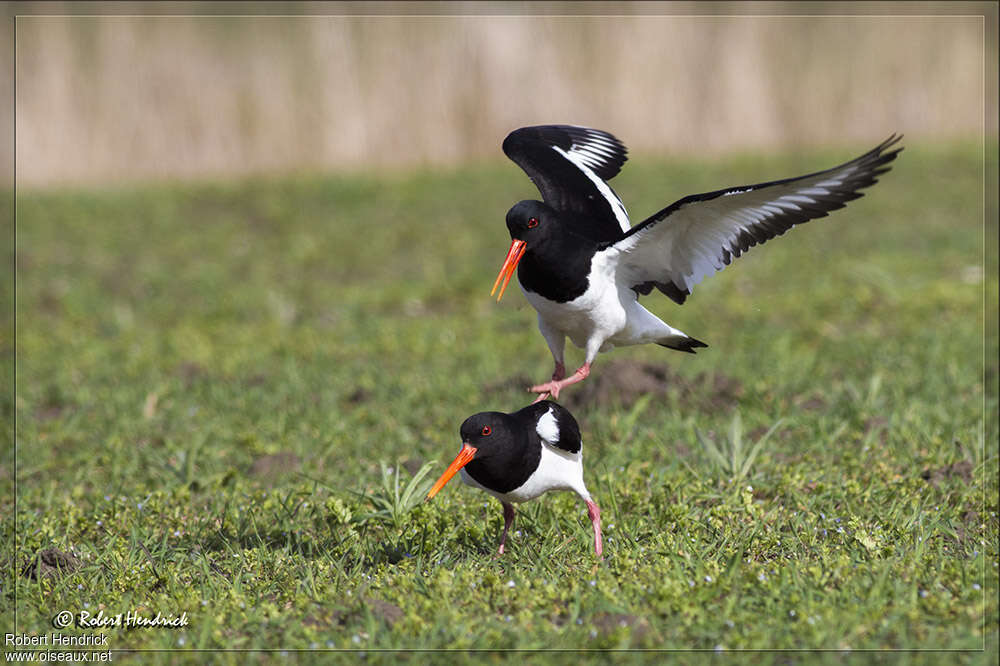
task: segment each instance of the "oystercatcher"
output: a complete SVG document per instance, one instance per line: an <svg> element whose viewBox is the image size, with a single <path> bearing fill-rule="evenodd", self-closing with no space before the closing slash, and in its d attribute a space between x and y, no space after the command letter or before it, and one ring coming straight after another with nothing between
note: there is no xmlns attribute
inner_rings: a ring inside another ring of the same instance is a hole
<svg viewBox="0 0 1000 666"><path fill-rule="evenodd" d="M603 554L599 507L592 499L583 481L582 444L578 423L569 411L555 403L547 401L536 402L514 413L481 412L466 419L460 429L462 447L458 455L429 491L426 499L432 499L452 477L460 471L462 481L468 485L481 489L499 499L503 507L504 523L498 554L504 553L507 534L515 515L514 504L531 500L550 490L571 490L585 501L593 528L595 553L599 558Z"/></svg>
<svg viewBox="0 0 1000 666"><path fill-rule="evenodd" d="M902 137L894 135L865 154L834 168L802 176L683 197L632 228L625 207L607 181L617 174L627 159L625 146L608 132L577 126L550 125L519 128L509 134L503 143L503 152L524 170L538 188L544 201L521 200L508 211L506 221L512 241L491 295L500 287L499 302L516 267L522 291L538 313L538 325L556 363L551 381L530 388L541 400L549 396L558 399L560 390L587 377L597 354L617 346L651 343L690 353L708 345L661 321L637 302L655 287L680 305L703 278L720 270L753 246L761 244L797 225L824 216L863 195L858 191L874 184L903 147L888 150ZM566 336L585 352L585 363L570 376L565 377L564 350Z"/></svg>

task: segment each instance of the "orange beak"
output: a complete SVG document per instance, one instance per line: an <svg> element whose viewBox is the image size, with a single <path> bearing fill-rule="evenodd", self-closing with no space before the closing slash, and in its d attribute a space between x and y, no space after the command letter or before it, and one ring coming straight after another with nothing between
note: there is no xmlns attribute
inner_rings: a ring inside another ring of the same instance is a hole
<svg viewBox="0 0 1000 666"><path fill-rule="evenodd" d="M457 456L442 475L435 483L426 496L428 500L434 497L447 482L462 468L472 460L478 450L467 443L463 443L463 447Z"/></svg>
<svg viewBox="0 0 1000 666"><path fill-rule="evenodd" d="M523 240L513 239L503 265L499 273L491 292L491 297L495 292L503 279L503 283L497 298L497 302L500 301L509 282L518 264L526 249L526 244Z"/></svg>

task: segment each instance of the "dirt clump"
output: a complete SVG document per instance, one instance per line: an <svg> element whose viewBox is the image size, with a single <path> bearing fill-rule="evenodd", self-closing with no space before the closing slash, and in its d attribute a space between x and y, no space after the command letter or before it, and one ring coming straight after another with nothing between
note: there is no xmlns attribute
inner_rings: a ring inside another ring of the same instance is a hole
<svg viewBox="0 0 1000 666"><path fill-rule="evenodd" d="M82 566L81 560L73 555L54 548L49 548L42 551L22 568L22 575L33 580L38 580L42 577L59 577L71 573Z"/></svg>
<svg viewBox="0 0 1000 666"><path fill-rule="evenodd" d="M285 474L297 471L301 464L301 460L296 454L286 451L282 451L277 453L263 456L254 461L248 471L248 475L267 483L272 483Z"/></svg>
<svg viewBox="0 0 1000 666"><path fill-rule="evenodd" d="M941 483L950 478L956 477L965 482L971 481L973 467L972 463L966 460L962 460L945 466L931 469L926 469L921 473L921 477L932 485L938 488Z"/></svg>
<svg viewBox="0 0 1000 666"><path fill-rule="evenodd" d="M667 365L619 359L597 367L590 377L579 385L567 388L561 399L570 409L582 407L600 407L633 403L643 395L664 396L675 393L679 399L709 410L727 409L736 406L743 392L742 383L737 379L718 373L701 373L691 378L674 372Z"/></svg>
<svg viewBox="0 0 1000 666"><path fill-rule="evenodd" d="M392 603L383 600L372 598L365 598L364 602L372 612L375 615L383 619L391 626L404 617L405 613L400 607Z"/></svg>

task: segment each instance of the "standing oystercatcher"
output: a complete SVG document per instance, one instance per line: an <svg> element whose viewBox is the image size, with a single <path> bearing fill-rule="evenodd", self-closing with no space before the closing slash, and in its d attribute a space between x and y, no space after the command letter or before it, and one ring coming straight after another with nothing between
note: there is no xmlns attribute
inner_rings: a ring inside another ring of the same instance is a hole
<svg viewBox="0 0 1000 666"><path fill-rule="evenodd" d="M504 526L498 553L504 554L506 537L515 515L513 504L531 500L550 490L570 490L578 494L586 503L593 527L595 552L600 558L603 550L600 523L600 510L589 494L583 481L582 444L578 423L570 412L558 404L547 401L536 402L514 413L482 412L467 418L460 428L462 450L428 492L427 499L431 499L460 470L463 483L483 490L500 500L503 506Z"/></svg>
<svg viewBox="0 0 1000 666"><path fill-rule="evenodd" d="M683 197L632 228L620 198L606 182L617 174L627 158L624 144L607 132L577 126L548 125L516 129L503 141L503 152L523 169L539 189L544 202L525 200L512 207L505 218L512 242L491 294L500 286L499 302L516 267L523 293L538 313L538 324L556 364L551 381L531 387L541 401L550 395L557 399L562 388L585 379L597 354L617 346L651 343L690 353L708 345L666 324L639 304L638 297L655 287L680 305L703 278L721 269L754 245L761 244L797 225L824 216L863 195L858 191L873 184L903 148L888 149L902 138L894 135L867 153L835 168L802 176ZM564 350L566 336L585 351L585 363L570 376L565 377Z"/></svg>

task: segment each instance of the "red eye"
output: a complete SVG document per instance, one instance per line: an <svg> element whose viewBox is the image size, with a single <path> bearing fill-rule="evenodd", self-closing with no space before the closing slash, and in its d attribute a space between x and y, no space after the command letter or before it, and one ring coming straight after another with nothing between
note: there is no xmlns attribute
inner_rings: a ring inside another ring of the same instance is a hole
<svg viewBox="0 0 1000 666"><path fill-rule="evenodd" d="M532 217L528 220L527 227L529 228L533 228L538 226L539 222L537 218Z"/></svg>
<svg viewBox="0 0 1000 666"><path fill-rule="evenodd" d="M488 436L490 435L492 431L490 427L491 426L484 426L481 432L482 436Z"/></svg>

